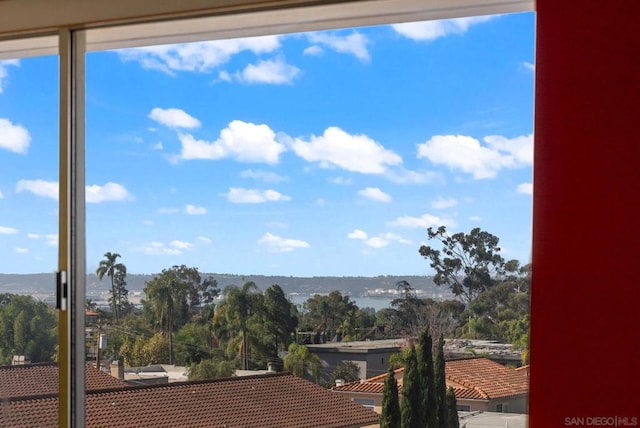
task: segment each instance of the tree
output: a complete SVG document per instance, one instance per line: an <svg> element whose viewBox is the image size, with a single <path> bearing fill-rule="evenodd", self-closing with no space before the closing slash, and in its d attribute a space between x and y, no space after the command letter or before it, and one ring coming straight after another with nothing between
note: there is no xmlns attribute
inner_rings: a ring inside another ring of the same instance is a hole
<svg viewBox="0 0 640 428"><path fill-rule="evenodd" d="M338 362L334 371L330 374L330 378L327 386L332 387L336 385L336 381L340 379L347 383L354 382L359 380L359 366L351 361L342 361Z"/></svg>
<svg viewBox="0 0 640 428"><path fill-rule="evenodd" d="M434 282L438 285L448 285L456 296L461 298L467 303L472 301L479 294L491 288L496 283L496 279L504 273L504 259L500 255L499 238L478 228L474 228L468 234L462 233L448 234L445 226L441 226L436 230L428 227L428 239L437 241L442 245L442 249L438 250L423 244L419 249L420 255L429 260L431 268L435 270Z"/></svg>
<svg viewBox="0 0 640 428"><path fill-rule="evenodd" d="M101 281L105 275L110 278L111 286L109 302L112 310L115 322L118 322L121 309L123 304L128 303L128 292L125 287L126 269L125 265L117 262L117 259L121 257L120 254L108 252L104 254L104 259L99 262L99 266L96 270L96 274Z"/></svg>
<svg viewBox="0 0 640 428"><path fill-rule="evenodd" d="M228 361L223 359L219 360L207 359L209 360L203 360L198 363L194 363L189 366L188 373L188 380L202 380L223 378L232 377L236 368L234 361Z"/></svg>
<svg viewBox="0 0 640 428"><path fill-rule="evenodd" d="M419 336L419 342L417 347L418 379L420 383L422 417L427 427L436 427L438 419L437 416L437 398L436 394L434 368L432 350L432 338L427 327L425 328Z"/></svg>
<svg viewBox="0 0 640 428"><path fill-rule="evenodd" d="M285 370L290 371L293 375L304 378L307 378L311 377L317 385L320 381L320 370L322 363L319 357L311 352L309 350L305 345L300 345L296 343L292 343L289 347L287 355L285 356L284 363Z"/></svg>
<svg viewBox="0 0 640 428"><path fill-rule="evenodd" d="M380 428L400 428L401 424L401 415L400 410L398 388L394 370L390 367L389 367L383 388L382 407L380 421Z"/></svg>
<svg viewBox="0 0 640 428"><path fill-rule="evenodd" d="M410 349L407 361L404 369L403 378L402 398L401 407L401 428L424 428L425 423L421 406L423 405L420 378L418 371L416 351L414 345Z"/></svg>
<svg viewBox="0 0 640 428"><path fill-rule="evenodd" d="M157 318L162 332L167 332L169 340L169 364L173 364L173 340L174 322L176 315L184 317L187 310L187 298L189 284L181 279L179 275L179 271L175 266L171 269L163 269L161 273L152 280L147 282L144 291L147 299L144 303L149 303L152 307L153 311Z"/></svg>
<svg viewBox="0 0 640 428"><path fill-rule="evenodd" d="M298 324L297 311L292 303L287 298L280 285L274 284L265 290L262 301L263 311L263 321L262 325L264 329L268 334L263 336L272 338L269 342L271 350L269 356L276 357L279 350L288 348L292 341L292 337Z"/></svg>
<svg viewBox="0 0 640 428"><path fill-rule="evenodd" d="M231 285L225 288L223 293L225 298L224 302L220 309L224 310L228 322L233 326L239 327L242 339L241 346L241 353L242 357L241 364L241 368L246 371L249 367L248 319L256 312L256 297L257 287L255 283L251 281L245 283L241 288L234 285Z"/></svg>
<svg viewBox="0 0 640 428"><path fill-rule="evenodd" d="M211 357L210 346L210 332L207 324L194 322L189 322L175 333L174 341L175 351L175 361L177 365L184 366L190 366L191 364L198 363Z"/></svg>
<svg viewBox="0 0 640 428"><path fill-rule="evenodd" d="M0 294L0 365L11 363L13 355L25 355L33 362L50 362L54 360L56 352L57 336L57 319L54 311L43 302L35 300L30 296L6 294Z"/></svg>
<svg viewBox="0 0 640 428"><path fill-rule="evenodd" d="M318 337L313 341L316 343L322 343L328 340L342 341L343 335L348 334L355 324L355 316L358 309L357 305L348 296L344 296L338 291L334 290L328 295L315 295L307 300L303 305L303 324L315 330Z"/></svg>
<svg viewBox="0 0 640 428"><path fill-rule="evenodd" d="M439 428L449 428L448 421L448 409L445 368L444 345L445 342L443 336L440 336L438 343L435 364L434 370L435 372L435 379L434 383L436 400L437 400L437 420Z"/></svg>
<svg viewBox="0 0 640 428"><path fill-rule="evenodd" d="M447 428L459 428L459 420L457 412L457 403L453 387L449 387L446 394L447 408Z"/></svg>

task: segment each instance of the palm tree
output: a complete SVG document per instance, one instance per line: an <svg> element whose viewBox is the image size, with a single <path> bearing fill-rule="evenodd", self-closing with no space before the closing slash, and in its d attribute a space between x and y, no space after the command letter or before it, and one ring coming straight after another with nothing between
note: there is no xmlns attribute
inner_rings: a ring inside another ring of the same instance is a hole
<svg viewBox="0 0 640 428"><path fill-rule="evenodd" d="M245 283L242 288L232 285L226 287L224 291L226 312L228 319L233 323L240 326L242 337L242 370L248 370L248 344L247 321L251 315L255 305L255 298L254 294L258 289L255 283L251 281Z"/></svg>
<svg viewBox="0 0 640 428"><path fill-rule="evenodd" d="M121 254L108 252L104 254L104 259L100 261L99 265L96 271L99 280L102 280L105 275L109 277L111 281L111 304L116 324L119 318L119 308L121 299L118 290L116 290L116 283L114 278L118 275L123 277L126 276L126 266L121 263L117 263L117 259L122 256L119 255Z"/></svg>

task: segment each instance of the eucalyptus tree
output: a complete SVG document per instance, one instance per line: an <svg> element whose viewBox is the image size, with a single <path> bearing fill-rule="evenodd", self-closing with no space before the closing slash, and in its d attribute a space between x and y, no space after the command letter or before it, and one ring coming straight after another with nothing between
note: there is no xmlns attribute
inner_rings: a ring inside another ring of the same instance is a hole
<svg viewBox="0 0 640 428"><path fill-rule="evenodd" d="M157 276L147 282L144 291L146 298L144 304L150 305L162 332L166 332L169 337L169 364L173 364L173 332L176 325L176 318L179 322L178 327L183 324L186 317L187 307L187 298L189 291L189 283L181 279L178 270L174 268L170 269L165 269Z"/></svg>
<svg viewBox="0 0 640 428"><path fill-rule="evenodd" d="M240 329L242 342L241 348L242 352L242 359L241 366L243 370L247 370L249 365L249 355L248 350L249 346L248 333L248 321L251 316L256 313L258 306L258 288L254 282L248 281L241 287L233 285L227 286L223 291L224 301L222 305L219 305L219 310L224 311L226 320L231 328L235 327Z"/></svg>
<svg viewBox="0 0 640 428"><path fill-rule="evenodd" d="M117 323L119 319L121 311L128 306L128 291L126 288L126 280L127 269L125 265L116 260L122 256L118 253L107 252L99 263L96 274L100 281L106 276L110 279L111 285L109 303L111 307L115 322Z"/></svg>
<svg viewBox="0 0 640 428"><path fill-rule="evenodd" d="M448 285L453 293L467 303L473 301L477 295L490 289L496 284L504 273L504 259L500 254L499 237L478 228L473 229L467 234L462 232L449 235L444 225L434 230L431 226L427 231L428 239L438 242L442 249L438 249L427 245L422 245L419 249L419 254L430 261L430 266L436 271L433 280L437 285Z"/></svg>
<svg viewBox="0 0 640 428"><path fill-rule="evenodd" d="M297 310L294 304L288 300L280 285L274 284L266 289L263 295L262 304L263 326L266 333L266 337L273 338L269 341L272 343L273 356L277 356L278 351L287 349L292 342L298 322Z"/></svg>
<svg viewBox="0 0 640 428"><path fill-rule="evenodd" d="M318 336L325 336L325 339L330 339L337 335L347 333L355 327L355 321L357 312L359 308L354 301L352 301L348 295L342 295L339 291L335 290L327 295L321 295L317 294L310 298L303 304L303 320L305 325L314 329ZM317 342L322 342L323 340L318 338Z"/></svg>

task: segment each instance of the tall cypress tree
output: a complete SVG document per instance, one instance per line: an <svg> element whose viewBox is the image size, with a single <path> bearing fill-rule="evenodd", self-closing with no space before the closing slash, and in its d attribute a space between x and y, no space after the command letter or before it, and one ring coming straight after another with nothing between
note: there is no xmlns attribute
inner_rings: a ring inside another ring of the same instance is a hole
<svg viewBox="0 0 640 428"><path fill-rule="evenodd" d="M438 428L437 409L437 401L434 376L434 367L432 351L432 340L427 327L422 332L419 338L418 355L418 367L421 386L421 426L429 428Z"/></svg>
<svg viewBox="0 0 640 428"><path fill-rule="evenodd" d="M385 380L383 388L382 409L380 420L380 428L401 428L401 417L399 401L398 387L393 368L389 367L386 379Z"/></svg>
<svg viewBox="0 0 640 428"><path fill-rule="evenodd" d="M450 428L448 424L448 413L447 408L448 404L447 397L444 349L444 339L442 334L439 339L435 363L435 393L437 401L437 419L439 428Z"/></svg>
<svg viewBox="0 0 640 428"><path fill-rule="evenodd" d="M449 387L447 391L446 397L447 401L447 407L448 413L447 418L448 428L459 428L459 420L457 412L457 403L453 387Z"/></svg>
<svg viewBox="0 0 640 428"><path fill-rule="evenodd" d="M421 424L421 412L422 398L419 375L417 368L417 357L415 347L411 346L409 354L404 368L403 381L401 411L401 428L424 428L424 423Z"/></svg>

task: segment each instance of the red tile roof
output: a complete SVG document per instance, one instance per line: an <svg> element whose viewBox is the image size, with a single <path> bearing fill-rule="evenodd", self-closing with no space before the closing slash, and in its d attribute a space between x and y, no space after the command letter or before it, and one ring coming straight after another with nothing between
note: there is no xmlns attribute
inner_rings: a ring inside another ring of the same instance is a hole
<svg viewBox="0 0 640 428"><path fill-rule="evenodd" d="M453 387L457 399L464 399L488 400L528 394L528 377L525 371L510 368L485 358L471 358L467 359L453 360L445 362L445 370L447 385ZM387 374L383 374L368 379L363 382L355 382L332 388L335 392L382 393L384 380ZM401 393L403 368L395 370L395 375L398 380L398 388Z"/></svg>
<svg viewBox="0 0 640 428"><path fill-rule="evenodd" d="M225 427L304 428L321 427L331 428L367 426L378 423L378 414L358 404L307 381L287 373L231 378L207 381L189 382L87 391L86 396L86 427L152 428L165 427ZM52 395L43 397L8 399L0 407L0 421L2 426L55 426L57 413L57 396Z"/></svg>
<svg viewBox="0 0 640 428"><path fill-rule="evenodd" d="M42 363L40 364L19 365L11 366L0 366L0 398L55 394L58 392L58 367L56 363ZM86 386L86 390L109 388L126 387L127 383L97 369L91 365L87 365L85 370Z"/></svg>

